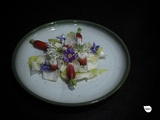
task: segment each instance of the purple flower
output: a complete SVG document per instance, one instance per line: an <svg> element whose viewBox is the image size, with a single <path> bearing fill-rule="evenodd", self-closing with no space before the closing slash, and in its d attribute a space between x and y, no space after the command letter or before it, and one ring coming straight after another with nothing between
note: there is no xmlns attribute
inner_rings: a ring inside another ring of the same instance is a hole
<svg viewBox="0 0 160 120"><path fill-rule="evenodd" d="M96 53L98 49L100 46L101 45L96 45L94 41L93 44L93 45L90 49L92 53Z"/></svg>
<svg viewBox="0 0 160 120"><path fill-rule="evenodd" d="M49 64L45 61L44 63L40 64L40 71L47 71L47 72L51 69Z"/></svg>
<svg viewBox="0 0 160 120"><path fill-rule="evenodd" d="M64 56L65 54L64 61L67 62L71 62L75 59L77 58L77 53L76 55L73 49L74 48L69 48L65 51L64 52Z"/></svg>
<svg viewBox="0 0 160 120"><path fill-rule="evenodd" d="M62 34L63 35L56 37L60 40L61 44L65 39L64 35Z"/></svg>

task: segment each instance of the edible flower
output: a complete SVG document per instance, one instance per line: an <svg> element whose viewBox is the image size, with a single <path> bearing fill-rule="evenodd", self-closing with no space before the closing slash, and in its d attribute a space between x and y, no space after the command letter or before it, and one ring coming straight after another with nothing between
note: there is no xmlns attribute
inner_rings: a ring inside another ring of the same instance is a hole
<svg viewBox="0 0 160 120"><path fill-rule="evenodd" d="M98 49L100 46L101 45L96 45L94 41L93 44L93 45L90 49L92 53L96 53Z"/></svg>
<svg viewBox="0 0 160 120"><path fill-rule="evenodd" d="M77 58L77 53L76 55L73 49L74 48L68 48L68 49L64 51L64 56L65 54L64 61L67 62L71 62L75 59Z"/></svg>
<svg viewBox="0 0 160 120"><path fill-rule="evenodd" d="M60 41L61 44L65 39L65 37L63 33L62 35L57 37Z"/></svg>
<svg viewBox="0 0 160 120"><path fill-rule="evenodd" d="M47 72L51 69L49 64L45 61L45 62L40 64L40 71L46 71Z"/></svg>

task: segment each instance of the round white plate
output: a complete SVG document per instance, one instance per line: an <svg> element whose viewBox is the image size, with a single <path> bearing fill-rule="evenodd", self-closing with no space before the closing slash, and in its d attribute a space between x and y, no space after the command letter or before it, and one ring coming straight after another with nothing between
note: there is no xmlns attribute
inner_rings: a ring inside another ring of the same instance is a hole
<svg viewBox="0 0 160 120"><path fill-rule="evenodd" d="M114 33L114 32L103 26L89 21L79 20L60 20L42 25L34 29L24 36L19 42L14 51L12 59L12 66L14 74L17 80L24 89L37 98L46 102L58 105L71 106L79 106L86 105L98 102L110 96L118 90L122 85L126 79L128 75L130 68L130 56L127 48L125 44L119 36ZM74 90L70 90L64 81L59 78L56 82L49 81L42 79L41 74L37 74L30 76L30 72L28 64L28 58L33 55L38 55L43 54L43 51L34 48L29 42L30 39L38 39L46 42L50 38L54 38L59 35L68 33L71 31L76 31L78 27L82 28L82 33L84 41L94 42L102 47L106 55L106 59L99 61L99 68L105 69L109 70L102 74L97 77L87 81L82 81L77 83Z"/></svg>

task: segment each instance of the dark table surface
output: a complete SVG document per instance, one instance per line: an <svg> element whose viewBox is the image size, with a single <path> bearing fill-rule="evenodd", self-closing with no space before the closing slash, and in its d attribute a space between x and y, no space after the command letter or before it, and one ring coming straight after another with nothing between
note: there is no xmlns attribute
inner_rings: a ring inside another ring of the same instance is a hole
<svg viewBox="0 0 160 120"><path fill-rule="evenodd" d="M67 120L136 120L141 118L143 120L152 120L159 117L157 114L160 106L158 102L158 87L157 87L159 79L158 74L158 67L159 63L158 60L159 46L157 41L158 37L156 29L156 19L158 14L156 6L156 3L138 2L133 3L131 2L107 2L94 1L87 3L80 1L71 2L61 2L60 3L54 2L20 2L16 4L13 2L6 12L4 9L4 15L3 20L7 21L4 34L7 34L3 38L8 44L4 45L5 49L10 54L8 63L4 63L6 61L6 57L2 58L5 67L9 63L11 69L11 59L14 48L23 36L36 27L49 22L67 19L77 19L91 21L102 25L110 29L120 36L126 45L129 51L131 59L131 68L128 76L124 84L117 92L107 99L91 105L79 107L68 107L52 105L39 100L28 93L18 84L11 70L8 75L8 69L5 70L5 77L3 77L3 88L1 91L3 96L2 98L3 102L1 102L3 108L0 113L6 118L31 119L40 119ZM149 105L153 108L150 113L145 112L143 106Z"/></svg>

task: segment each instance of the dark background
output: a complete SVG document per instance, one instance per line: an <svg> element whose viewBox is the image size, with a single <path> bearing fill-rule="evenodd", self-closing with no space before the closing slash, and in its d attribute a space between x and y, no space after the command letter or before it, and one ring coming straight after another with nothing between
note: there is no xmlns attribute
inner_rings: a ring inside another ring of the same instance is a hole
<svg viewBox="0 0 160 120"><path fill-rule="evenodd" d="M2 45L7 53L1 60L2 60L1 64L4 65L2 71L6 71L2 75L3 77L1 85L2 101L1 113L5 118L32 119L40 119L67 120L135 120L139 119L148 120L153 120L159 118L158 114L160 105L158 101L158 96L159 94L157 85L159 80L158 71L159 62L158 60L159 46L158 42L159 36L157 26L157 21L159 13L157 7L158 3L142 2L103 2L97 0L86 3L82 1L69 1L65 2L61 1L53 2L49 1L37 2L21 2L6 4L4 4L5 9L1 11L3 12L1 19L5 24L0 26L5 26L3 35ZM12 72L11 65L12 54L14 49L21 38L34 28L46 23L59 20L63 20L66 19L79 19L94 22L102 25L110 29L122 38L129 50L131 59L131 68L128 77L122 87L112 96L98 103L92 105L80 107L69 107L57 106L46 103L35 98L22 89L20 85L17 82ZM144 105L149 105L153 108L151 113L146 113L143 108ZM6 64L6 60L9 56L8 62Z"/></svg>

